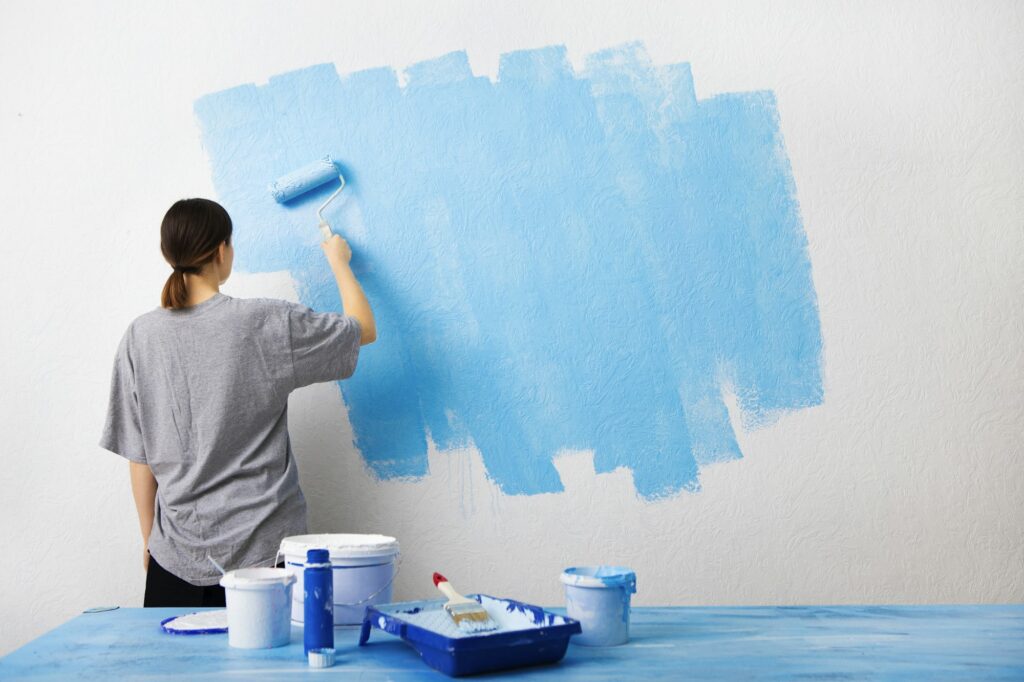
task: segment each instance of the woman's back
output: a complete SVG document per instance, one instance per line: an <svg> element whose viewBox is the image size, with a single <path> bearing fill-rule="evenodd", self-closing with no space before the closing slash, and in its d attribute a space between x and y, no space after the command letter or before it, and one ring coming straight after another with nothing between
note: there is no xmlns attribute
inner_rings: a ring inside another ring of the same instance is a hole
<svg viewBox="0 0 1024 682"><path fill-rule="evenodd" d="M114 362L108 411L100 446L129 459L129 476L143 542L143 566L147 572L144 606L223 606L224 596L212 558L228 570L271 563L282 538L306 531L306 508L287 431L287 397L294 388L348 377L354 372L360 347L376 340L376 325L370 305L350 266L351 250L342 237L327 233L321 247L336 282L344 312L317 313L304 306L271 299L234 299L219 292L233 270L232 221L226 210L213 200L194 198L175 201L160 223L160 250L172 270L161 292L161 307L135 319L122 338Z"/></svg>
<svg viewBox="0 0 1024 682"><path fill-rule="evenodd" d="M214 584L220 575L206 558L207 552L225 567L236 568L268 561L277 553L276 538L305 532L305 506L287 432L287 398L292 389L313 383L346 378L354 371L360 345L360 323L340 313L316 313L303 306L271 299L236 299L219 293L197 305L175 310L160 307L134 320L118 348L111 388L111 404L101 446L148 465L159 483L153 529L149 541L150 554L165 568L194 584Z"/></svg>

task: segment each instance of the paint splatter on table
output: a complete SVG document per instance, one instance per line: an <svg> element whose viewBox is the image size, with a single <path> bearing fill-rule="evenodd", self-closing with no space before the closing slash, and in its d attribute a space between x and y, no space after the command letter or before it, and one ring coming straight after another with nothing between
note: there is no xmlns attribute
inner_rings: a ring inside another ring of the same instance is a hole
<svg viewBox="0 0 1024 682"><path fill-rule="evenodd" d="M503 678L578 680L667 679L717 680L866 679L907 680L1024 680L1024 605L985 605L981 606L860 606L635 608L633 612L632 640L623 647L595 649L572 645L560 665L502 673ZM273 650L247 651L228 648L226 635L187 637L166 635L160 631L159 622L186 609L122 609L78 616L0 660L0 679L31 677L45 679L197 678L230 675L236 678L283 679L310 673L303 657L301 629L293 628L291 645ZM399 640L384 636L365 647L357 648L358 628L337 629L338 662L332 673L360 675L360 679L406 680L444 677L422 664L414 652Z"/></svg>

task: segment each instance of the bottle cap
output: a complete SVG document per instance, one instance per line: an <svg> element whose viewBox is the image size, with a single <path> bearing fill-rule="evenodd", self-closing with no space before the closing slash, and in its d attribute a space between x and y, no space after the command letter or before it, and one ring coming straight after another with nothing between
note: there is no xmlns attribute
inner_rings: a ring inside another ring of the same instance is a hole
<svg viewBox="0 0 1024 682"><path fill-rule="evenodd" d="M321 648L319 649L311 649L308 653L308 662L310 667L319 668L325 668L332 667L335 663L335 649L331 648Z"/></svg>
<svg viewBox="0 0 1024 682"><path fill-rule="evenodd" d="M309 549L307 552L307 564L330 564L330 555L328 549Z"/></svg>

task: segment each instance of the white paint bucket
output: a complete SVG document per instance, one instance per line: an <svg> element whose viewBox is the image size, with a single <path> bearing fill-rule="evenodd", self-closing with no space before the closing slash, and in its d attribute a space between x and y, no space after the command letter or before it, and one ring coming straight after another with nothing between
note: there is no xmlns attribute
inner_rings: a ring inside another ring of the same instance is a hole
<svg viewBox="0 0 1024 682"><path fill-rule="evenodd" d="M624 644L629 640L629 623L631 595L636 592L636 577L634 572L628 568L611 566L569 567L559 577L565 586L567 615L581 622L582 633L571 640L574 644L589 646L612 646Z"/></svg>
<svg viewBox="0 0 1024 682"><path fill-rule="evenodd" d="M290 629L289 610L295 577L285 569L275 568L246 568L228 572L220 579L220 585L224 587L227 610L229 646L248 649L271 648L287 645L290 640Z"/></svg>
<svg viewBox="0 0 1024 682"><path fill-rule="evenodd" d="M292 601L291 620L299 625L303 622L304 610L303 570L308 549L328 549L332 566L335 625L361 625L366 605L391 602L393 580L398 572L394 562L399 555L399 543L394 537L378 535L342 534L313 534L287 537L282 542L279 552L285 556L286 568L298 579Z"/></svg>

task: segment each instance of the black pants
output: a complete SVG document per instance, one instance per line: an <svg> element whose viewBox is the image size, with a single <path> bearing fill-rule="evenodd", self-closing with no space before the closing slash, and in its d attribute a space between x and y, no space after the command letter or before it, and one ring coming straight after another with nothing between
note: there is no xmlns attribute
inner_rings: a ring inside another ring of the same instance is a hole
<svg viewBox="0 0 1024 682"><path fill-rule="evenodd" d="M172 574L158 564L154 558L150 555L147 573L144 600L144 607L225 607L224 589L220 585L206 586L196 586Z"/></svg>

